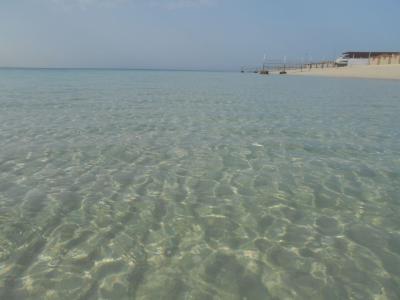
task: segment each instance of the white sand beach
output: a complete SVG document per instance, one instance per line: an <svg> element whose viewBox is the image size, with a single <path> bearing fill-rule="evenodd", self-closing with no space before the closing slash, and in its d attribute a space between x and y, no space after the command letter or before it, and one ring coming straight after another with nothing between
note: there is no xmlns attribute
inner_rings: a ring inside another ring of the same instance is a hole
<svg viewBox="0 0 400 300"><path fill-rule="evenodd" d="M385 79L400 80L400 63L395 65L377 65L359 66L355 66L336 68L328 68L320 69L314 68L310 70L303 70L302 72L299 70L291 70L287 73L292 75L313 76L318 76L358 78Z"/></svg>

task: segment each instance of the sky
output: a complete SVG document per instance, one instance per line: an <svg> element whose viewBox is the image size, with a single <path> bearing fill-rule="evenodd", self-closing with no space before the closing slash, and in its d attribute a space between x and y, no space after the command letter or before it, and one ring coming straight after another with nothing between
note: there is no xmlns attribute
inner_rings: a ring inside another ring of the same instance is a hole
<svg viewBox="0 0 400 300"><path fill-rule="evenodd" d="M0 0L0 67L58 67L125 68L188 69L234 70L244 66L257 66L261 64L265 55L269 59L306 60L332 59L345 51L400 51L400 0L200 0Z"/></svg>

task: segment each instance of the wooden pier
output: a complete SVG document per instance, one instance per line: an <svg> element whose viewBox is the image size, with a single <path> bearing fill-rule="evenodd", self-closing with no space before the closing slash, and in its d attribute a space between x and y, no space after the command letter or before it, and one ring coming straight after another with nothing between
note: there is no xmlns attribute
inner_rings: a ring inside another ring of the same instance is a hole
<svg viewBox="0 0 400 300"><path fill-rule="evenodd" d="M244 66L240 69L242 73L257 73L263 75L278 74L282 75L287 74L287 71L292 71L305 72L309 71L313 69L336 68L335 61L327 61L315 62L303 63L294 61L278 60L266 60L261 67L256 67Z"/></svg>

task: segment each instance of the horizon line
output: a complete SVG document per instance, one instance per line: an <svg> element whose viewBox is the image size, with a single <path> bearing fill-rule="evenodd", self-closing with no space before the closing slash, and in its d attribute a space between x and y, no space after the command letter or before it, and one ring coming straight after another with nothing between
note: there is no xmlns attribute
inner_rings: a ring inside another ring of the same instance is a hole
<svg viewBox="0 0 400 300"><path fill-rule="evenodd" d="M230 69L224 69L190 68L166 68L132 67L58 67L60 66L54 67L35 67L27 66L29 67L15 66L0 66L0 70L4 69L25 70L115 70L138 71L176 71L209 72L233 72L236 70L240 71L240 68Z"/></svg>

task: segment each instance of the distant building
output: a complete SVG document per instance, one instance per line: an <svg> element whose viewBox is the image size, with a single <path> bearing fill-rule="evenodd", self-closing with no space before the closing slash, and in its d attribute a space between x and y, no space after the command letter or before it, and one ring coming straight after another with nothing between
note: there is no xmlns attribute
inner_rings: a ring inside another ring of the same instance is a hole
<svg viewBox="0 0 400 300"><path fill-rule="evenodd" d="M375 56L370 59L369 64L379 65L390 64L400 64L400 52L394 52L390 53L383 53L379 55Z"/></svg>
<svg viewBox="0 0 400 300"><path fill-rule="evenodd" d="M348 52L344 52L341 57L337 58L335 62L337 66L365 65L374 64L372 65L389 64L400 64L400 52L354 52L350 51Z"/></svg>

